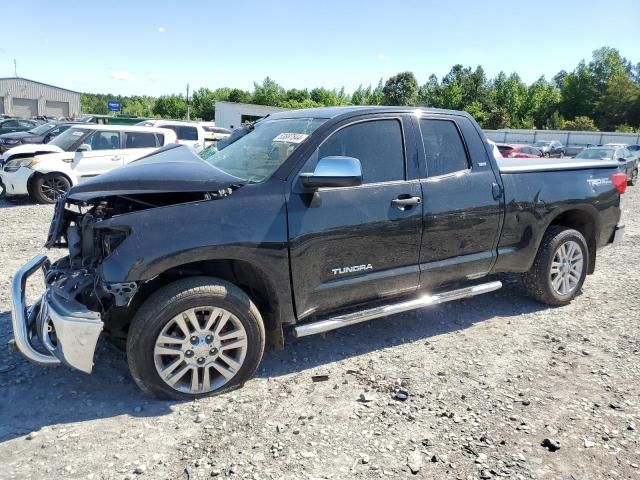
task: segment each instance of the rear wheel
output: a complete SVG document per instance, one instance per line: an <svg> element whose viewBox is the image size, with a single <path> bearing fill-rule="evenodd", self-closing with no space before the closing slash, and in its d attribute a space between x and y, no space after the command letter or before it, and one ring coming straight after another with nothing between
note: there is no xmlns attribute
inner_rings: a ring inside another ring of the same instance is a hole
<svg viewBox="0 0 640 480"><path fill-rule="evenodd" d="M70 182L67 177L59 173L48 173L50 174L40 175L34 179L31 190L33 198L40 203L47 204L55 203L59 198L70 190L71 186Z"/></svg>
<svg viewBox="0 0 640 480"><path fill-rule="evenodd" d="M633 186L637 184L638 178L638 171L636 168L632 173L631 177L628 181L628 185Z"/></svg>
<svg viewBox="0 0 640 480"><path fill-rule="evenodd" d="M222 280L208 277L193 277L174 282L160 289L147 300L137 312L131 324L127 341L127 352L130 371L137 385L148 394L158 398L189 399L218 394L240 387L252 376L260 362L264 350L265 334L261 315L249 297L238 287Z"/></svg>
<svg viewBox="0 0 640 480"><path fill-rule="evenodd" d="M584 237L579 231L562 226L552 226L547 231L544 236L531 269L523 275L523 283L530 296L542 303L558 306L568 304L580 291L586 277L589 261L587 243Z"/></svg>

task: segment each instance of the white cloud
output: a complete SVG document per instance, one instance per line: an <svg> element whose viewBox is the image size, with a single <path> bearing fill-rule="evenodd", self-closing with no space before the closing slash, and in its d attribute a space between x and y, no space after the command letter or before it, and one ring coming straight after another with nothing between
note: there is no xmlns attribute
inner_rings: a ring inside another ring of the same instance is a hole
<svg viewBox="0 0 640 480"><path fill-rule="evenodd" d="M164 33L166 32L166 28L163 26L159 26L158 28L158 32L160 33Z"/></svg>
<svg viewBox="0 0 640 480"><path fill-rule="evenodd" d="M377 59L382 61L390 59L389 58L389 57L383 53L378 53L377 55Z"/></svg>
<svg viewBox="0 0 640 480"><path fill-rule="evenodd" d="M131 72L125 71L115 71L111 72L110 77L113 79L126 81L130 81L135 79L135 77Z"/></svg>

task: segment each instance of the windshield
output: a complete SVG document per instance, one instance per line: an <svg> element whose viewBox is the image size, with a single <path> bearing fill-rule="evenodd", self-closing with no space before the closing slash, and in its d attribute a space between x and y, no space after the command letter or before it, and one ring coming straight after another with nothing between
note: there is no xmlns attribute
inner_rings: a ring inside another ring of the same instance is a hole
<svg viewBox="0 0 640 480"><path fill-rule="evenodd" d="M551 144L551 142L547 141L539 141L534 143L534 146L539 146L537 147L544 146L550 146Z"/></svg>
<svg viewBox="0 0 640 480"><path fill-rule="evenodd" d="M611 159L614 154L614 149L600 148L588 148L579 153L575 158L590 159Z"/></svg>
<svg viewBox="0 0 640 480"><path fill-rule="evenodd" d="M43 124L36 127L30 130L29 129L29 133L36 135L42 135L46 133L50 130L54 128L56 125L55 123L46 123L48 124Z"/></svg>
<svg viewBox="0 0 640 480"><path fill-rule="evenodd" d="M77 144L91 131L87 129L75 128L70 128L53 139L48 145L54 145L60 148L64 151L72 151Z"/></svg>
<svg viewBox="0 0 640 480"><path fill-rule="evenodd" d="M224 148L211 153L205 160L229 174L240 178L251 183L258 183L266 179L276 171L309 135L319 127L326 120L322 119L290 119L263 121L256 123L255 129Z"/></svg>

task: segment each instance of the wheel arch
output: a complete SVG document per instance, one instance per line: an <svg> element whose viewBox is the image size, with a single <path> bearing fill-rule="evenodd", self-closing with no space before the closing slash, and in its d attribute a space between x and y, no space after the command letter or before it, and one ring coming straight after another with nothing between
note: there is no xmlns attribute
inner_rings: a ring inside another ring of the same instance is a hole
<svg viewBox="0 0 640 480"><path fill-rule="evenodd" d="M67 174L63 172L57 171L53 171L44 173L39 171L35 171L29 178L27 182L27 190L32 197L33 193L32 189L33 187L33 182L38 178L51 174L57 174L61 175L66 178L69 182L72 187L76 184L71 177Z"/></svg>
<svg viewBox="0 0 640 480"><path fill-rule="evenodd" d="M277 348L283 348L284 340L282 325L282 312L283 306L280 301L276 286L262 268L246 260L232 259L213 259L209 260L201 260L173 266L141 285L139 290L132 300L124 321L127 324L140 306L158 289L177 280L194 276L203 276L222 279L236 285L246 293L256 305L262 316L268 341ZM118 322L124 322L121 318Z"/></svg>
<svg viewBox="0 0 640 480"><path fill-rule="evenodd" d="M591 274L595 271L595 267L597 246L597 240L600 228L599 227L597 212L591 210L587 208L569 208L555 215L543 231L543 236L550 227L559 225L574 229L580 232L586 239L588 248L589 258L587 273Z"/></svg>

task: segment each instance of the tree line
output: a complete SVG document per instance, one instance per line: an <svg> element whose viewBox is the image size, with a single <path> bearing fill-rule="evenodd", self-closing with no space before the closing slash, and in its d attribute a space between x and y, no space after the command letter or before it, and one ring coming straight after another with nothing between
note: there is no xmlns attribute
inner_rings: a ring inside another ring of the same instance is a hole
<svg viewBox="0 0 640 480"><path fill-rule="evenodd" d="M252 92L236 88L198 89L190 96L188 106L186 97L181 94L164 95L156 98L148 96L120 96L86 93L81 96L82 112L107 115L107 100L119 100L122 104L122 113L142 117L185 118L189 107L191 118L214 120L216 100L295 108L348 105L388 105L421 106L468 111L484 129L508 128L622 131L627 132L640 131L640 63L634 64L622 56L618 50L606 46L594 51L590 62L582 61L570 72L562 70L551 79L541 77L530 85L525 84L517 73L500 73L494 78L489 79L481 66L474 68L456 64L442 79L432 74L422 86L412 72L401 72L374 86L360 86L350 94L343 89L328 89L321 87L310 89L286 89L267 76L261 83L255 83Z"/></svg>

